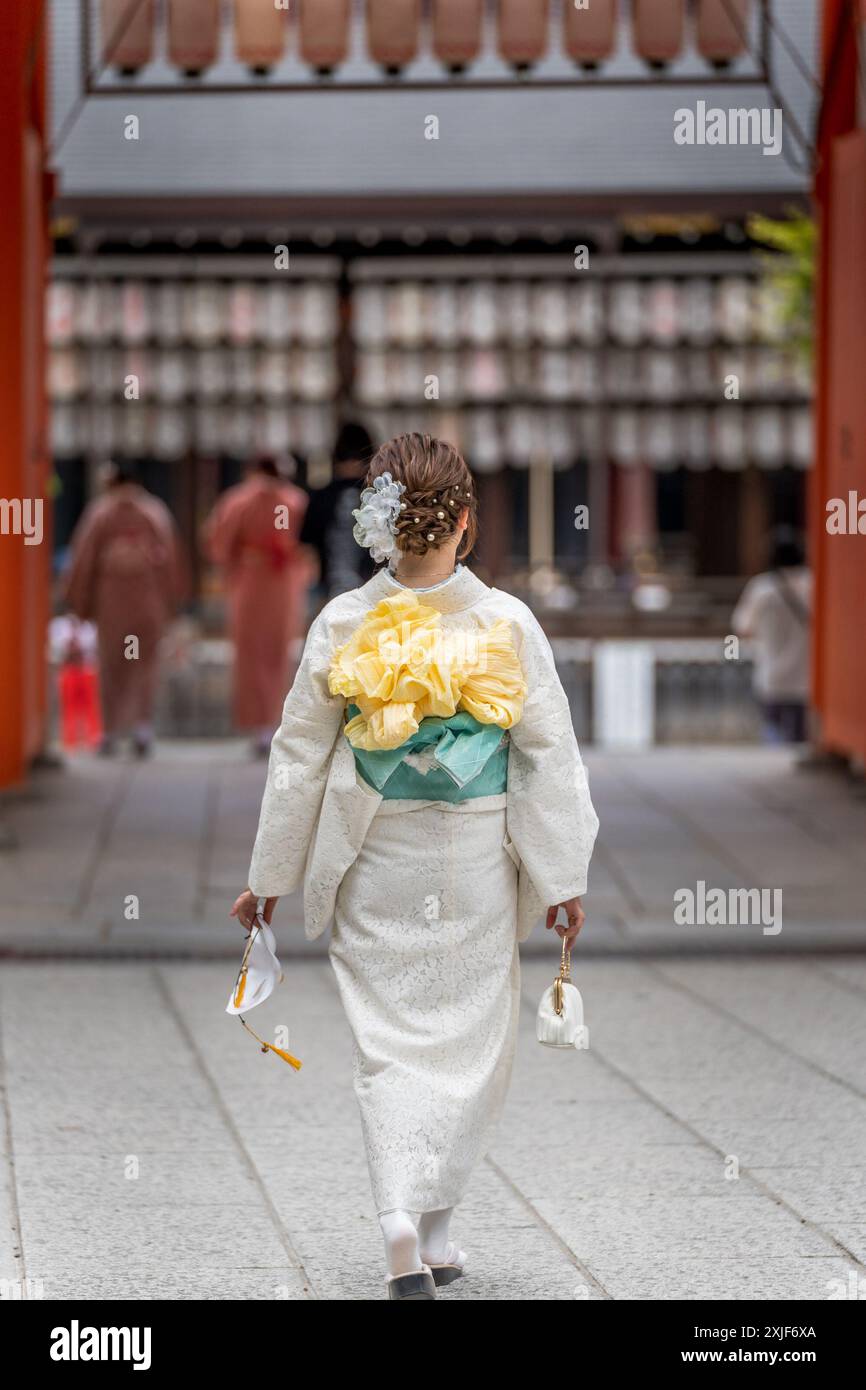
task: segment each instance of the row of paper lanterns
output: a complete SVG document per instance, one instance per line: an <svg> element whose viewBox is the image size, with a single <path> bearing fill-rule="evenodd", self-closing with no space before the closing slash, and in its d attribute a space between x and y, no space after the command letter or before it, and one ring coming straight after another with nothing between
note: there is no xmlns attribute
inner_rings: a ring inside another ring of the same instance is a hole
<svg viewBox="0 0 866 1390"><path fill-rule="evenodd" d="M214 401L234 397L242 399L257 397L323 402L335 396L339 385L335 352L316 348L281 350L222 349L184 350L107 349L53 348L49 357L49 392L53 400L68 401L88 394L97 399L120 398L130 400L156 398L171 404L193 397Z"/></svg>
<svg viewBox="0 0 866 1390"><path fill-rule="evenodd" d="M338 293L334 284L311 279L295 285L246 281L109 279L80 280L59 277L50 284L47 301L47 335L49 343L61 346L77 341L89 343L116 341L133 346L151 341L169 345L187 342L202 346L224 342L285 344L294 341L315 346L333 341L337 333L339 313Z"/></svg>
<svg viewBox="0 0 866 1390"><path fill-rule="evenodd" d="M391 352L365 350L357 356L353 391L357 401L370 406L397 402L503 400L522 395L550 401L684 400L695 397L727 399L771 397L809 396L811 388L810 370L802 361L780 350L767 348L605 350L575 348L522 350L467 349L460 352L438 350Z"/></svg>
<svg viewBox="0 0 866 1390"><path fill-rule="evenodd" d="M764 279L731 275L717 278L698 277L565 281L410 281L355 286L350 300L354 341L365 347L473 344L597 344L608 338L623 345L761 341L780 342L785 334L777 293ZM149 342L171 345L187 342L204 347L220 343L325 344L337 337L340 299L334 285L313 280L294 285L245 281L118 280L57 278L48 288L47 335L50 344L118 342L132 346Z"/></svg>
<svg viewBox="0 0 866 1390"><path fill-rule="evenodd" d="M766 468L811 466L812 427L809 407L782 408L729 403L712 409L622 409L607 417L595 408L480 407L451 411L390 409L365 416L375 438L387 438L411 429L449 438L462 447L473 470L493 473L508 464L524 468L543 455L558 469L570 468L578 458L609 458L624 468L645 464L660 472L684 465L694 470L716 466L735 471L751 463ZM257 452L327 454L333 445L336 412L333 406L265 406L201 405L194 410L139 402L135 406L59 404L52 412L54 455L61 459L89 453L107 457L117 453L179 461L188 455L249 457Z"/></svg>
<svg viewBox="0 0 866 1390"><path fill-rule="evenodd" d="M426 51L452 72L464 70L494 46L500 57L515 69L524 70L543 60L555 45L551 0L497 0L492 9L495 20L495 41L488 40L486 26L487 0L431 0L428 25L421 0L365 0L363 11L365 45L369 58L390 73L400 72ZM232 0L233 51L238 60L260 74L280 65L291 46L303 64L320 73L331 73L349 59L354 45L352 0ZM165 55L169 63L189 75L199 75L219 61L222 43L222 0L165 0ZM125 72L134 72L153 62L159 48L156 0L142 0L130 10L130 0L101 0L101 49L104 62ZM561 0L560 41L563 52L575 62L590 69L614 56L620 41L619 0L593 0L583 3ZM631 46L649 64L662 67L680 57L690 40L686 0L630 0ZM695 0L693 41L696 51L714 66L725 66L743 52L751 20L751 0Z"/></svg>
<svg viewBox="0 0 866 1390"><path fill-rule="evenodd" d="M496 472L507 464L525 468L536 458L546 457L556 469L570 469L578 458L593 460L607 458L621 467L632 468L644 463L656 471L670 471L682 465L696 472L715 466L736 472L751 464L770 470L788 465L805 470L811 466L813 454L812 412L806 404L793 407L745 407L733 402L714 408L690 407L677 410L658 407L623 409L611 414L592 407L579 409L519 406L505 408L475 407L463 410L421 413L398 408L367 414L368 423L375 437L387 438L405 431L422 431L449 438L462 447L473 470L481 473Z"/></svg>
<svg viewBox="0 0 866 1390"><path fill-rule="evenodd" d="M672 400L809 396L810 372L801 361L775 348L730 348L722 349L609 349L603 353L583 348L443 351L359 352L352 391L357 402L370 407L399 402L501 400L523 395L543 401L597 401ZM52 348L49 355L49 395L61 402L89 395L95 398L155 398L170 403L197 397L206 400L267 398L323 401L337 394L340 382L335 352L323 348L268 349L230 348L154 349Z"/></svg>
<svg viewBox="0 0 866 1390"><path fill-rule="evenodd" d="M751 339L778 341L785 337L778 296L768 281L747 276L719 277L591 279L496 282L487 278L468 283L403 281L392 284L362 284L354 290L352 300L353 336L364 347L390 343L411 347L427 342L448 346L456 341L479 344L541 342L556 346L573 340L597 344L607 336L622 344L726 341L739 342Z"/></svg>
<svg viewBox="0 0 866 1390"><path fill-rule="evenodd" d="M201 405L192 411L177 407L139 402L133 405L75 404L55 405L52 411L52 452L57 460L88 455L106 459L119 456L156 458L165 461L180 461L192 453L202 457L224 457L250 458L258 454L285 454L296 451L306 456L330 454L336 433L336 413L333 407L320 405L239 407L230 405Z"/></svg>

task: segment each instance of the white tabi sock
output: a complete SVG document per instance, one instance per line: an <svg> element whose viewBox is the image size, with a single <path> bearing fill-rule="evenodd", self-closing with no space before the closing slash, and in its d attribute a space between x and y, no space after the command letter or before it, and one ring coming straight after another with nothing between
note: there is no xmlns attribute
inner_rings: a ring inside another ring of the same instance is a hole
<svg viewBox="0 0 866 1390"><path fill-rule="evenodd" d="M410 1213L400 1208L380 1215L379 1220L384 1240L388 1275L393 1276L416 1272L421 1268L421 1260L419 1252L418 1232Z"/></svg>
<svg viewBox="0 0 866 1390"><path fill-rule="evenodd" d="M418 1233L421 1258L427 1263L443 1263L448 1250L448 1241L449 1225L454 1208L450 1207L441 1210L422 1213L419 1220Z"/></svg>

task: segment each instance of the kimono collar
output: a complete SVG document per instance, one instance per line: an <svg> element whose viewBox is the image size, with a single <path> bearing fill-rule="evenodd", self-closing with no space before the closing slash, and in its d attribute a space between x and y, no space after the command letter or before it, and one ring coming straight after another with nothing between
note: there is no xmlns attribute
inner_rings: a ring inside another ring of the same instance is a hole
<svg viewBox="0 0 866 1390"><path fill-rule="evenodd" d="M489 588L468 569L464 566L443 583L425 593L419 592L420 601L442 613L455 613L471 608L490 592ZM383 599L398 593L412 592L410 587L396 582L387 569L383 569L357 591L360 597L372 608Z"/></svg>

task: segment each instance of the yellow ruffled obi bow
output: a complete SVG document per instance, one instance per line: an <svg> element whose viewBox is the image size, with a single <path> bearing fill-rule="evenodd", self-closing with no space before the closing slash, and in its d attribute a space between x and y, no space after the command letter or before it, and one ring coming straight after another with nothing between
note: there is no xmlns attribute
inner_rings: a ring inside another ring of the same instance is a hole
<svg viewBox="0 0 866 1390"><path fill-rule="evenodd" d="M508 729L520 720L527 689L508 621L502 619L486 630L443 629L439 611L422 604L413 592L385 598L369 613L348 641L335 651L329 672L329 692L349 699L362 711L345 725L346 736L355 748L371 751L398 748L417 731L422 719L432 716L446 718L464 709L480 722Z"/></svg>

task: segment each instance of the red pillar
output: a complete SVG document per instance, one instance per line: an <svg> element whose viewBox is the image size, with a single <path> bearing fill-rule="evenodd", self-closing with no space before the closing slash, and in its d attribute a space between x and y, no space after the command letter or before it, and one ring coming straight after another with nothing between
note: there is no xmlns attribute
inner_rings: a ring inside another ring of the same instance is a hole
<svg viewBox="0 0 866 1390"><path fill-rule="evenodd" d="M49 607L51 545L47 493L49 474L43 328L48 235L47 222L47 182L44 165L45 135L45 19L40 5L9 4L0 8L0 190L3 212L0 223L0 496L5 501L43 500L43 537L40 544L26 545L23 534L0 534L0 787L21 780L28 762L42 747L46 713L45 633Z"/></svg>
<svg viewBox="0 0 866 1390"><path fill-rule="evenodd" d="M810 479L809 508L810 553L815 579L813 638L813 700L820 717L821 741L825 747L866 760L866 706L861 695L866 681L866 656L862 636L866 619L866 538L855 535L830 536L826 531L827 501L854 489L866 495L866 397L863 362L866 339L866 202L862 190L866 177L866 135L857 129L857 29L866 19L864 0L824 0L822 19L822 63L824 96L818 130L818 161L815 196L820 235L816 307L815 465Z"/></svg>

